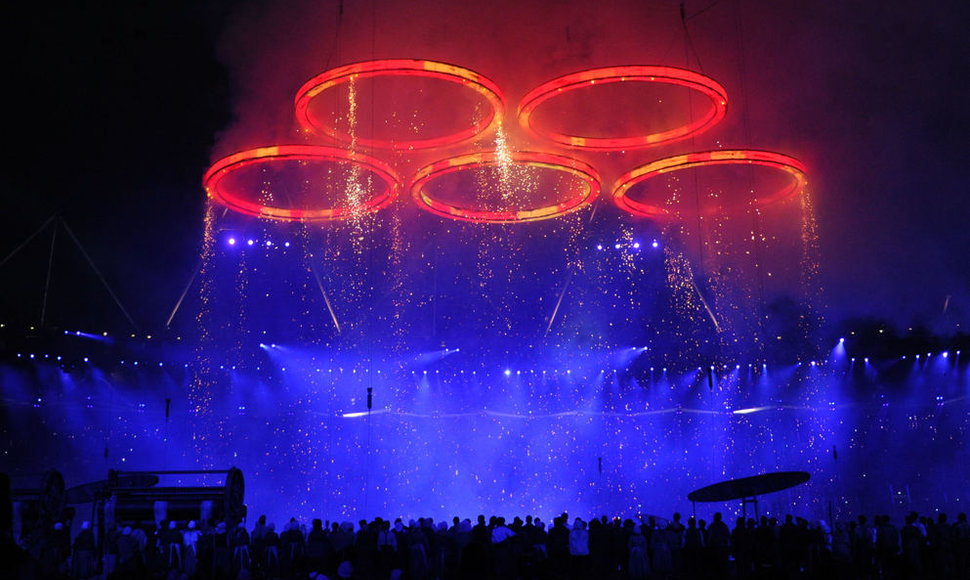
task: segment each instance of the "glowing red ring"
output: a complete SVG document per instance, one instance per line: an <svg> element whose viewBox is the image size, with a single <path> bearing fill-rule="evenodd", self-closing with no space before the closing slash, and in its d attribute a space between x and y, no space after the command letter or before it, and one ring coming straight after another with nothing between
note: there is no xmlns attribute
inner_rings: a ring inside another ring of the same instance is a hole
<svg viewBox="0 0 970 580"><path fill-rule="evenodd" d="M486 99L492 108L491 113L471 126L451 134L428 139L392 140L356 138L356 142L363 146L398 150L405 149L422 149L455 144L469 140L480 134L497 128L501 122L505 104L499 87L492 81L468 69L436 61L403 59L368 61L341 66L324 72L311 79L300 88L295 98L296 118L302 128L310 132L321 132L339 141L350 142L352 137L329 126L316 124L308 113L309 104L318 95L329 88L353 79L380 76L416 76L434 78L456 83L474 90Z"/></svg>
<svg viewBox="0 0 970 580"><path fill-rule="evenodd" d="M655 218L664 217L668 214L667 210L659 206L644 203L631 199L627 194L628 190L636 184L661 174L693 167L724 164L751 164L776 168L789 174L795 180L791 186L785 187L767 197L754 200L760 208L798 193L807 185L806 168L798 159L782 154L768 151L750 150L716 150L674 156L658 160L636 168L619 177L613 187L613 201L621 208L634 215Z"/></svg>
<svg viewBox="0 0 970 580"><path fill-rule="evenodd" d="M214 163L206 172L203 178L203 184L208 196L214 200L236 211L257 217L277 220L310 222L345 219L375 212L389 205L397 196L400 191L400 181L391 167L372 157L352 151L329 147L301 145L282 145L251 149L232 154ZM385 189L356 208L347 207L312 209L292 209L268 206L240 198L222 191L219 183L232 172L253 164L272 162L281 160L310 160L348 162L374 174L387 185Z"/></svg>
<svg viewBox="0 0 970 580"><path fill-rule="evenodd" d="M511 160L516 164L567 172L582 180L585 185L579 194L559 203L532 209L499 211L465 208L445 203L430 196L423 189L432 179L472 167L497 166L500 162L497 152L481 152L445 159L424 167L417 172L410 188L412 197L419 207L443 217L481 223L511 223L543 220L561 216L580 209L589 204L600 194L600 177L593 167L581 161L560 155L538 152L519 152L511 154Z"/></svg>
<svg viewBox="0 0 970 580"><path fill-rule="evenodd" d="M607 150L635 149L674 142L690 137L711 127L723 119L727 108L727 98L725 89L710 77L688 70L665 66L638 65L610 67L586 70L556 78L533 89L522 100L518 110L518 121L524 129L535 137L548 140L568 147ZM653 82L683 86L698 91L709 98L713 107L700 117L684 125L667 130L638 136L624 137L587 137L567 134L540 128L533 123L533 113L540 104L565 92L599 84L609 84L622 82Z"/></svg>

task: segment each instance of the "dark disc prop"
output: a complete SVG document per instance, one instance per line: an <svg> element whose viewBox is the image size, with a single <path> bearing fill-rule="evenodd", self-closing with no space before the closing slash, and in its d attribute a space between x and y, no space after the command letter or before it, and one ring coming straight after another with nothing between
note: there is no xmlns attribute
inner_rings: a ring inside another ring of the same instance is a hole
<svg viewBox="0 0 970 580"><path fill-rule="evenodd" d="M718 502L749 498L770 493L781 491L807 482L810 478L810 473L799 471L787 471L759 475L724 481L698 489L688 494L688 500L694 502Z"/></svg>
<svg viewBox="0 0 970 580"><path fill-rule="evenodd" d="M150 474L120 475L116 481L105 480L92 482L70 488L65 493L66 504L80 504L89 503L107 496L114 489L147 488L157 485L159 481L159 476Z"/></svg>

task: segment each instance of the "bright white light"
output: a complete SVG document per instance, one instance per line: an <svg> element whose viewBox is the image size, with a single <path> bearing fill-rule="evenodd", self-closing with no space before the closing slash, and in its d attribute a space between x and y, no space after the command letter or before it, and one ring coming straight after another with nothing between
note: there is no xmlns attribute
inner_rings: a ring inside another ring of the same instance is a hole
<svg viewBox="0 0 970 580"><path fill-rule="evenodd" d="M740 415L744 415L771 409L771 407L767 406L763 406L761 407L756 407L752 408L740 409L732 411L733 414Z"/></svg>
<svg viewBox="0 0 970 580"><path fill-rule="evenodd" d="M253 246L254 244L254 240L251 239L247 241L247 243L249 246Z"/></svg>
<svg viewBox="0 0 970 580"><path fill-rule="evenodd" d="M236 239L231 237L231 238L228 239L228 244L231 245L235 245L236 243Z"/></svg>

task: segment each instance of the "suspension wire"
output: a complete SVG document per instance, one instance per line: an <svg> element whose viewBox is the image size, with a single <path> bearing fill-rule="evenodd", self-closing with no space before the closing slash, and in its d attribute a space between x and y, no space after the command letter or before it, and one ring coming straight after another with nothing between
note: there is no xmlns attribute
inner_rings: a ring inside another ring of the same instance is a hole
<svg viewBox="0 0 970 580"><path fill-rule="evenodd" d="M53 266L53 262L56 244L58 225L59 220L57 221L52 229L52 233L48 264L44 289L40 321L40 327L43 328L45 322L47 305L49 289L52 276Z"/></svg>
<svg viewBox="0 0 970 580"><path fill-rule="evenodd" d="M94 272L98 277L116 304L125 316L132 327L137 331L138 327L118 297L112 289L94 262L76 236L68 225L65 220L59 220L62 225Z"/></svg>
<svg viewBox="0 0 970 580"><path fill-rule="evenodd" d="M689 21L703 14L720 3L721 0L713 0L710 4L691 15L686 17L685 20Z"/></svg>
<svg viewBox="0 0 970 580"><path fill-rule="evenodd" d="M14 256L18 253L25 247L53 221L56 217L56 215L52 215L35 231L26 238L0 262L0 268L4 265Z"/></svg>
<svg viewBox="0 0 970 580"><path fill-rule="evenodd" d="M764 233L760 210L757 206L754 191L753 167L749 166L746 171L749 201L751 208L752 227L755 237L754 243L755 269L757 273L757 287L760 310L758 317L758 329L762 328L765 309L765 282L764 271L762 266ZM736 1L735 19L740 100L745 111L748 107L745 79L747 75L743 29L743 23L741 15L741 0ZM750 130L750 114L741 113L743 139L746 147L751 144ZM764 348L764 341L759 341L759 350Z"/></svg>
<svg viewBox="0 0 970 580"><path fill-rule="evenodd" d="M687 25L688 17L686 17L685 5L681 1L680 8L680 14L685 37L685 66L689 68L690 64L688 49L691 54L692 52L697 63L699 68L703 73L704 69L698 53L694 45Z"/></svg>
<svg viewBox="0 0 970 580"><path fill-rule="evenodd" d="M703 275L705 268L704 264L705 260L702 209L700 197L698 173L696 169L691 169L692 176L696 218L696 229L698 244L698 265L699 273ZM685 37L685 66L690 67L690 54L693 53L699 67L702 73L704 69L690 36L684 3L680 3L680 14ZM696 282L696 276L692 276L691 284L712 320L716 331L720 332L721 330L713 311L708 304ZM692 94L687 92L689 120L693 125L694 117ZM696 151L696 135L691 135L691 149Z"/></svg>

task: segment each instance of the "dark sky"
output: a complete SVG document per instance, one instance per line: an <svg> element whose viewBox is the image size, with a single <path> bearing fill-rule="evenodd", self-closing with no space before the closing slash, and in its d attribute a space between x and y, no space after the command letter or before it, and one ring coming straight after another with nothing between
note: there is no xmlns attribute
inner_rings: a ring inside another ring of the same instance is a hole
<svg viewBox="0 0 970 580"><path fill-rule="evenodd" d="M808 165L819 218L823 283L830 321L852 316L877 316L905 326L917 321L945 334L970 325L970 193L964 172L970 124L970 4L956 0L917 6L909 2L686 1L687 36L677 1L589 2L521 0L463 4L451 1L175 2L67 2L19 7L4 20L6 114L0 252L4 258L51 216L57 214L76 236L141 329L161 328L196 263L202 227L202 174L215 156L248 147L292 140L292 97L304 80L334 65L374 58L427 58L461 64L495 80L512 100L545 79L584 68L621 64L664 64L698 69L724 84L732 101L728 119L695 145L774 149L799 157ZM62 227L58 234L47 322L70 325L70 301L101 312L108 325L126 325ZM52 233L47 230L0 268L1 320L38 320Z"/></svg>

